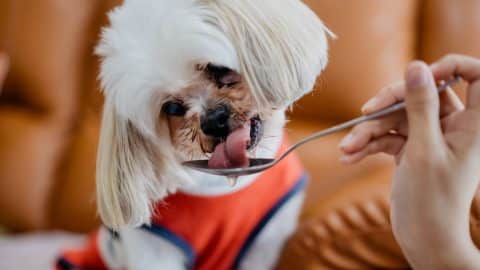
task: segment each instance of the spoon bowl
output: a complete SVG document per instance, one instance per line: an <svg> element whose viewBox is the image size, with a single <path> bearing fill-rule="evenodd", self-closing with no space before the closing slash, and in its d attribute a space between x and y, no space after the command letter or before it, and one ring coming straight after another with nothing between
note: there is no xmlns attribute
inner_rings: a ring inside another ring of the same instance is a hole
<svg viewBox="0 0 480 270"><path fill-rule="evenodd" d="M236 177L253 174L260 172L269 168L275 165L275 159L264 159L258 158L260 159L250 159L249 167L230 168L224 169L214 169L208 167L208 160L196 160L185 162L184 161L183 165L191 169L210 174L229 177Z"/></svg>
<svg viewBox="0 0 480 270"><path fill-rule="evenodd" d="M377 119L405 109L405 102L399 102L375 113L368 115L362 116L332 127L314 134L300 141L292 146L276 159L250 159L250 165L247 167L221 169L209 168L208 165L208 160L195 160L182 163L185 167L205 173L210 174L224 176L231 178L258 173L270 168L274 166L282 160L289 154L299 147L309 142L320 138L355 126L361 123ZM450 88L454 84L458 82L461 78L460 77L456 77L448 81L441 82L438 88L438 94Z"/></svg>

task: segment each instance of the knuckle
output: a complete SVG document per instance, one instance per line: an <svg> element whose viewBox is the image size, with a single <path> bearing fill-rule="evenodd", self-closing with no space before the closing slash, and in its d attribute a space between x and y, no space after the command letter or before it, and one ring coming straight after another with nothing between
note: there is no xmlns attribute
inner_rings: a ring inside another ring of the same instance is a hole
<svg viewBox="0 0 480 270"><path fill-rule="evenodd" d="M450 53L446 55L441 59L441 61L448 62L456 62L461 56L458 54L452 53Z"/></svg>

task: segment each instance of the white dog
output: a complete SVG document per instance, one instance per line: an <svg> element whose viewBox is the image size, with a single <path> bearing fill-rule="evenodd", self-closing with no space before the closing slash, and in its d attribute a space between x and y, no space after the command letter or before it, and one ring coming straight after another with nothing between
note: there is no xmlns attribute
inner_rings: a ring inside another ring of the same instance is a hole
<svg viewBox="0 0 480 270"><path fill-rule="evenodd" d="M60 269L236 269L270 269L274 266L283 245L295 228L303 197L304 174L295 156L263 174L239 178L239 184L233 187L224 178L188 171L180 163L192 159L210 159L210 166L232 167L244 165L249 157L273 157L285 148L283 137L284 113L294 102L312 89L316 79L327 63L327 29L316 15L300 0L125 0L124 4L109 14L111 25L104 30L97 52L102 58L100 77L106 98L98 159L97 194L99 213L106 227L95 233L90 246L84 250L67 252L57 263Z"/></svg>

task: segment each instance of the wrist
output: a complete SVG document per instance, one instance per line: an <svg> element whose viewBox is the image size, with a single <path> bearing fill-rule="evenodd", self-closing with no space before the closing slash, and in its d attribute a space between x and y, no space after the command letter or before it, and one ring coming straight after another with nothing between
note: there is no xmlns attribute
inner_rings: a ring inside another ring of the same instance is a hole
<svg viewBox="0 0 480 270"><path fill-rule="evenodd" d="M435 269L440 270L463 269L467 270L472 269L480 269L480 252L473 242L469 234L467 235L460 233L454 238L441 237L437 238L418 237L415 242L417 244L410 242L410 245L401 244L403 252L414 269Z"/></svg>
<svg viewBox="0 0 480 270"><path fill-rule="evenodd" d="M471 240L467 242L457 241L455 243L451 243L451 246L443 250L437 249L435 254L432 253L433 263L427 266L423 267L419 267L418 269L428 269L447 270L460 269L467 270L471 270L480 269L480 252L476 247Z"/></svg>
<svg viewBox="0 0 480 270"><path fill-rule="evenodd" d="M463 257L460 258L465 262L463 266L462 265L461 266L454 269L480 269L480 251L473 242L474 241L470 241L470 247L467 251L466 249Z"/></svg>
<svg viewBox="0 0 480 270"><path fill-rule="evenodd" d="M470 206L453 206L443 203L438 203L433 206L429 206L425 207L419 206L416 211L411 211L409 215L402 214L394 220L399 225L404 225L400 228L396 228L399 233L403 234L401 236L411 239L410 243L415 244L418 240L422 240L427 246L430 242L440 249L448 248L459 241L463 243L471 242L470 227Z"/></svg>

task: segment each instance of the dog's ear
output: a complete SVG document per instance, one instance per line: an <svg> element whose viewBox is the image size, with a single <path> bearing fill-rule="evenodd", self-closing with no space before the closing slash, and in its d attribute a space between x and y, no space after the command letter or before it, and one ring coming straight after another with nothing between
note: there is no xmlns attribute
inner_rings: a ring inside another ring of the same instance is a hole
<svg viewBox="0 0 480 270"><path fill-rule="evenodd" d="M97 203L100 216L104 224L111 229L118 229L127 225L140 225L150 219L150 203L147 189L146 191L148 179L155 178L155 173L147 164L152 162L150 158L148 143L142 139L131 124L127 121L120 120L112 104L106 103L104 110L97 161Z"/></svg>
<svg viewBox="0 0 480 270"><path fill-rule="evenodd" d="M170 143L162 143L162 138L150 138L146 136L128 120L123 119L117 114L113 104L105 103L97 161L97 203L100 216L105 225L112 229L117 230L125 226L138 226L150 223L152 210L152 203L165 197L169 192L173 192L180 183L182 169L175 159L172 152L168 149Z"/></svg>
<svg viewBox="0 0 480 270"><path fill-rule="evenodd" d="M241 82L242 78L239 73L227 67L210 63L208 63L205 68L205 72L208 78L214 82L219 88L227 87L231 87Z"/></svg>

